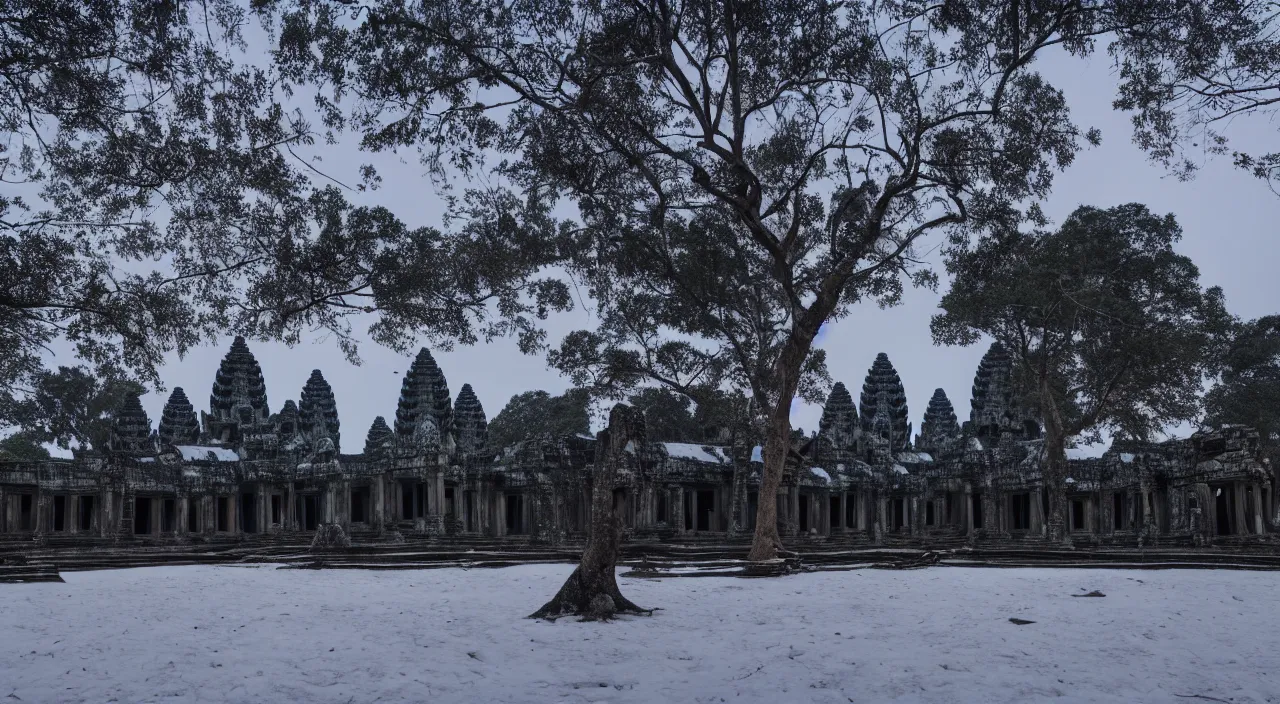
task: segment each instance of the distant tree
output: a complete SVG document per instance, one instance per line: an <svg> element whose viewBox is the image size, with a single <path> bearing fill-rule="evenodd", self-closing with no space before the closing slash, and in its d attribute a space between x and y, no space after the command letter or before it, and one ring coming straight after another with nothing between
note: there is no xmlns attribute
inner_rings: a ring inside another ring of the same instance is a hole
<svg viewBox="0 0 1280 704"><path fill-rule="evenodd" d="M1118 65L1121 82L1114 107L1131 113L1135 143L1157 161L1186 179L1193 175L1207 155L1232 153L1235 163L1267 181L1274 192L1280 180L1280 152L1261 153L1233 148L1229 138L1229 127L1237 116L1252 114L1263 120L1276 117L1280 105L1280 18L1274 0L1139 0L1123 3L1125 12L1142 13L1157 19L1136 31L1120 32L1110 49Z"/></svg>
<svg viewBox="0 0 1280 704"><path fill-rule="evenodd" d="M662 387L648 387L631 396L627 401L644 415L648 438L653 441L668 442L702 442L704 438L691 409L693 405L690 398Z"/></svg>
<svg viewBox="0 0 1280 704"><path fill-rule="evenodd" d="M947 268L954 280L931 327L938 344L971 344L985 334L1003 343L1013 354L1020 386L1040 410L1045 426L1044 478L1051 497L1050 535L1054 540L1070 540L1064 528L1066 444L1075 438L1095 439L1104 428L1137 439L1149 438L1168 423L1196 418L1201 408L1199 392L1210 369L1209 352L1228 324L1219 288L1201 290L1198 270L1190 259L1173 251L1182 233L1172 215L1155 216L1143 205L1130 204L1108 209L1080 207L1055 231L1008 231L981 238L975 245L955 244L947 254Z"/></svg>
<svg viewBox="0 0 1280 704"><path fill-rule="evenodd" d="M10 435L0 440L0 461L36 461L50 459L50 453L45 447L28 433L20 432Z"/></svg>
<svg viewBox="0 0 1280 704"><path fill-rule="evenodd" d="M14 425L22 428L21 435L37 443L52 443L63 449L70 449L74 444L82 449L104 450L109 438L114 415L128 396L142 393L146 389L137 382L116 378L101 378L85 367L59 367L56 372L42 372L36 377L35 388L11 409L10 417Z"/></svg>
<svg viewBox="0 0 1280 704"><path fill-rule="evenodd" d="M505 407L489 422L488 429L489 444L495 448L505 448L529 438L548 433L554 436L589 433L590 429L590 397L584 390L570 389L560 396L553 396L542 390L530 391L512 396Z"/></svg>
<svg viewBox="0 0 1280 704"><path fill-rule="evenodd" d="M1272 315L1235 325L1224 353L1218 363L1219 380L1206 396L1206 422L1212 426L1229 423L1247 425L1258 430L1261 449L1271 460L1275 471L1280 472L1280 316Z"/></svg>

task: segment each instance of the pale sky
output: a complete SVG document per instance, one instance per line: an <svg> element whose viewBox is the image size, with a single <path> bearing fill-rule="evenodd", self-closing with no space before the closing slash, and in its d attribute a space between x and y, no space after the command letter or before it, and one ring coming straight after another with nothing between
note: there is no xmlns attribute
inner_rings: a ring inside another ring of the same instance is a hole
<svg viewBox="0 0 1280 704"><path fill-rule="evenodd" d="M1057 177L1053 194L1042 207L1058 223L1079 204L1108 207L1127 202L1142 202L1158 213L1173 212L1185 232L1179 248L1199 265L1204 286L1222 286L1230 311L1247 319L1280 311L1280 286L1275 275L1280 253L1275 234L1280 217L1280 199L1262 183L1220 157L1208 161L1194 182L1182 183L1164 173L1131 144L1128 118L1110 108L1115 81L1104 51L1087 61L1053 56L1036 64L1052 83L1064 90L1080 130L1098 126L1103 134L1102 146L1081 152L1073 165ZM877 352L886 352L904 381L913 430L918 431L925 407L935 387L945 388L961 421L967 419L973 375L987 344L964 348L938 348L932 344L928 324L947 285L944 275L939 291L909 290L902 305L884 310L867 303L825 330L818 343L827 353L832 379L845 382L855 397ZM343 452L360 452L367 429L377 414L393 419L402 378L412 360L370 343L362 346L363 366L349 365L332 340L314 335L296 347L249 342L265 376L270 410L276 413L287 399L297 399L312 368L320 368L334 389L342 428ZM537 388L558 394L569 382L547 367L542 357L522 355L511 340L434 352L454 397L464 382L471 384L491 419L513 394ZM412 154L400 162L375 158L385 179L383 188L358 198L364 202L385 205L412 225L440 225L439 200ZM179 360L174 354L161 372L168 389L181 385L199 412L206 409L216 369L230 342L230 336L210 342ZM1274 150L1276 127L1256 118L1238 120L1227 132L1239 146L1257 151ZM592 325L591 313L580 308L548 321L549 341L556 344L565 332ZM371 158L346 151L324 159L327 170L354 172L354 166ZM809 431L815 430L822 408L797 403L792 423ZM167 392L147 394L141 401L156 428ZM937 235L924 248L933 249L941 239ZM53 363L69 364L75 360L58 358Z"/></svg>

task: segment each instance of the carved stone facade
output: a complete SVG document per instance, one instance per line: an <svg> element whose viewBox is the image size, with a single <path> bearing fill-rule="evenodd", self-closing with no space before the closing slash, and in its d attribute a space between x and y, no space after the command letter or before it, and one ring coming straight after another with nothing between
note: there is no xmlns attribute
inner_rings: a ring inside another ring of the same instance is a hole
<svg viewBox="0 0 1280 704"><path fill-rule="evenodd" d="M368 428L362 454L340 454L338 411L332 390L319 371L312 372L297 403L287 400L277 414L269 413L261 370L244 340L237 337L217 372L207 411L199 423L183 391L174 389L155 434L137 398L128 399L117 415L107 453L34 463L0 462L0 530L8 537L173 541L239 539L246 534L312 532L333 524L358 541L405 534L511 536L553 543L582 536L587 527L595 440L592 436L534 437L508 448L489 447L485 411L467 384L451 400L444 374L426 349L418 354L404 379L393 428L380 416ZM856 407L845 385L836 384L826 402L818 435L792 448L778 498L778 522L785 537L870 542L959 538L977 542L1044 541L1049 499L1040 476L1043 447L1039 422L1015 402L1010 358L993 346L975 374L970 417L961 427L945 391L935 390L913 448L903 384L885 355L875 358ZM1070 460L1067 520L1074 541L1100 544L1205 543L1276 532L1278 507L1271 469L1259 457L1256 431L1229 426L1162 443L1116 443L1102 457ZM673 539L694 535L725 535L755 527L762 448L655 442L632 448L639 460L612 490L630 539Z"/></svg>

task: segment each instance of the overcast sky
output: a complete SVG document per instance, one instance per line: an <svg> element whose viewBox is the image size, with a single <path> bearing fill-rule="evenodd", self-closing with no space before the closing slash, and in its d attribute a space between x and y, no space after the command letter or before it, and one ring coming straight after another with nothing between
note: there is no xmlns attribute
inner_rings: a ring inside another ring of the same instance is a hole
<svg viewBox="0 0 1280 704"><path fill-rule="evenodd" d="M1057 178L1053 195L1042 207L1058 223L1079 204L1108 207L1127 202L1143 202L1156 212L1173 212L1185 231L1180 249L1199 265L1204 285L1222 286L1231 312L1249 318L1280 311L1280 285L1275 272L1280 253L1275 237L1280 215L1280 200L1260 182L1220 158L1208 162L1194 182L1182 183L1164 173L1131 144L1128 118L1110 108L1115 81L1105 52L1086 61L1052 56L1036 66L1064 91L1080 129L1099 127L1103 134L1102 146L1082 152L1074 164ZM886 352L905 383L912 425L917 431L928 399L936 387L945 389L961 420L967 419L973 373L987 345L944 349L933 346L927 325L947 284L944 279L939 291L910 290L901 305L884 311L869 303L824 331L817 344L826 350L833 379L844 382L856 396L877 352ZM393 419L403 374L412 360L370 343L362 346L363 366L348 364L332 340L316 335L295 347L249 342L262 367L272 413L288 399L297 399L312 368L321 370L334 388L343 434L343 452L360 452L367 427L378 414ZM536 388L558 393L569 385L539 357L522 355L511 340L434 352L454 397L463 383L471 384L491 419L513 394ZM385 185L361 200L386 206L412 225L441 225L438 199L412 154L401 161L377 159ZM161 372L168 389L182 386L198 410L208 410L208 397L218 365L230 343L229 337L212 341L179 360L174 354ZM1274 149L1275 127L1257 118L1235 122L1228 131L1237 145L1258 151ZM590 313L580 308L549 321L549 340L558 341L563 332L593 325ZM370 157L349 152L326 154L326 170L348 173ZM821 408L797 403L792 423L811 431L816 428ZM142 403L156 427L167 392L145 395ZM937 247L937 236L924 249Z"/></svg>

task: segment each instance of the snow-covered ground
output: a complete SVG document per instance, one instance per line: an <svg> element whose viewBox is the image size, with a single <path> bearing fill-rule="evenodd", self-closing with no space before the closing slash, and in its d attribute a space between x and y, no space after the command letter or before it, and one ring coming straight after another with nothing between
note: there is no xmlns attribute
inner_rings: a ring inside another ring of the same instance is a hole
<svg viewBox="0 0 1280 704"><path fill-rule="evenodd" d="M873 702L889 700L943 702L1030 701L1131 702L1280 701L1280 574L1262 572L930 568L903 572L870 570L809 574L777 579L681 578L656 581L623 579L622 590L640 605L663 607L654 616L604 624L535 622L524 618L553 594L573 567L552 564L492 570L315 571L223 566L149 568L64 574L67 584L0 585L0 702L289 701L326 702ZM1097 589L1106 598L1075 598L1070 595ZM1036 622L1016 626L1010 616Z"/></svg>

